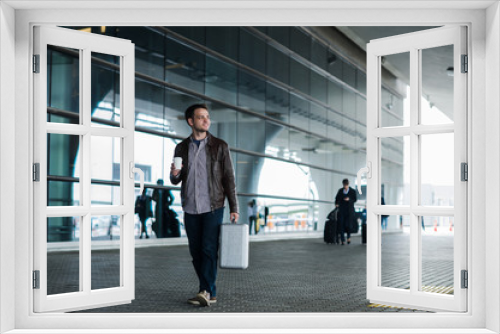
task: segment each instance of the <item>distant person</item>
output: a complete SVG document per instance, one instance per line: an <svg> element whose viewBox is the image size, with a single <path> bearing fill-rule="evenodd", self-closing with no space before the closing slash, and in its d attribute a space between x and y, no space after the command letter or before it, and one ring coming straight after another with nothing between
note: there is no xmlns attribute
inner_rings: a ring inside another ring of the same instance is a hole
<svg viewBox="0 0 500 334"><path fill-rule="evenodd" d="M185 112L185 118L192 131L191 135L176 146L174 154L174 162L171 166L170 179L173 185L182 182L181 189L181 199L184 212L184 222L194 268L199 280L199 290L195 297L188 299L188 303L195 305L209 306L217 301L216 279L217 275L220 226L223 220L225 199L227 198L230 210L230 220L235 223L239 219L234 170L228 145L225 141L217 138L208 132L211 122L208 107L202 104L196 104L187 108Z"/></svg>
<svg viewBox="0 0 500 334"><path fill-rule="evenodd" d="M268 219L269 213L269 208L270 207L266 206L264 208L264 225L267 226Z"/></svg>
<svg viewBox="0 0 500 334"><path fill-rule="evenodd" d="M254 235L258 234L259 230L258 225L257 227L258 221L258 209L257 204L255 199L254 199L248 203L247 214L248 215L249 233L251 236L252 232L252 226L254 226Z"/></svg>
<svg viewBox="0 0 500 334"><path fill-rule="evenodd" d="M339 189L335 198L335 205L339 208L338 217L340 232L340 240L342 245L346 244L345 243L345 233L347 233L347 243L350 244L350 231L351 225L355 217L354 203L357 201L357 197L356 192L353 188L349 187L349 182L347 178L342 181L343 187Z"/></svg>
<svg viewBox="0 0 500 334"><path fill-rule="evenodd" d="M135 211L138 215L141 223L140 239L142 239L144 232L147 240L149 237L147 230L146 222L149 218L153 216L152 207L151 197L147 195L147 188L144 188L142 194L136 198L135 207Z"/></svg>
<svg viewBox="0 0 500 334"><path fill-rule="evenodd" d="M168 224L168 216L166 212L174 200L174 198L170 190L158 188L153 191L152 199L156 202L155 213L155 222L154 231L158 239L159 238L165 238ZM157 185L163 186L164 182L162 178L157 180Z"/></svg>
<svg viewBox="0 0 500 334"><path fill-rule="evenodd" d="M381 226L382 230L387 230L387 225L388 217L390 216L386 215L382 215L381 218ZM381 205L385 205L385 200L383 196L381 198Z"/></svg>

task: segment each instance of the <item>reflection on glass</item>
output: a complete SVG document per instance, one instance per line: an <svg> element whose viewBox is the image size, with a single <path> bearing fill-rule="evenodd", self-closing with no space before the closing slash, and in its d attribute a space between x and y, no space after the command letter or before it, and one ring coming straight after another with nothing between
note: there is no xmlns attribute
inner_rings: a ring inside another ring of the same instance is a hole
<svg viewBox="0 0 500 334"><path fill-rule="evenodd" d="M243 71L239 71L238 76L238 106L246 108L254 112L261 114L265 114L265 99L266 85L265 81L257 77L247 73Z"/></svg>
<svg viewBox="0 0 500 334"><path fill-rule="evenodd" d="M121 84L120 75L120 71L100 63L95 59L99 59L120 66L120 57L92 52L93 60L91 70L91 103L93 123L94 126L104 126L96 120L108 121L104 125L118 127L120 126L120 88Z"/></svg>
<svg viewBox="0 0 500 334"><path fill-rule="evenodd" d="M453 88L454 84L454 68L453 45L448 45L435 48L421 50L422 76L422 98L420 119L422 124L444 124L453 123L454 115L454 92Z"/></svg>
<svg viewBox="0 0 500 334"><path fill-rule="evenodd" d="M79 252L80 226L80 217L55 217L51 218L47 218L47 240L48 244L47 251L47 294L50 295L65 293L76 292L80 291L80 264L79 260L80 256ZM73 251L58 252L52 251L51 243L56 242L71 242Z"/></svg>
<svg viewBox="0 0 500 334"><path fill-rule="evenodd" d="M409 162L409 156L404 155L410 152L405 149L405 145L409 147L409 136L399 137L380 138L381 164L381 194L386 205L410 205L410 186L409 182L405 182L405 178L409 177L409 171L410 167Z"/></svg>
<svg viewBox="0 0 500 334"><path fill-rule="evenodd" d="M381 286L386 287L405 289L410 289L410 234L401 232L401 233L380 233L381 247ZM391 215L387 217L388 225L393 221L409 221L409 217L393 216ZM383 224L382 216L379 216L379 222ZM382 232L382 228L379 230Z"/></svg>
<svg viewBox="0 0 500 334"><path fill-rule="evenodd" d="M121 138L91 136L91 177L93 181L91 188L91 199L92 205L119 205L121 202L120 190L121 174ZM112 184L97 184L98 181L115 182Z"/></svg>
<svg viewBox="0 0 500 334"><path fill-rule="evenodd" d="M454 294L454 275L453 271L454 267L454 230L453 217L430 217L420 217L421 221L421 243L422 257L421 259L422 273L421 291L443 294Z"/></svg>
<svg viewBox="0 0 500 334"><path fill-rule="evenodd" d="M186 87L193 91L203 94L205 89L205 54L202 53L169 38L167 38L166 45L166 53L165 76L166 80L169 82L182 87Z"/></svg>
<svg viewBox="0 0 500 334"><path fill-rule="evenodd" d="M404 114L404 105L402 102L405 96L398 96L382 87L381 90L381 127L404 126L409 125L409 115ZM409 72L410 60L410 52L405 52L403 53L382 56L381 63L382 68L386 64L397 64L397 67L401 75L401 80L409 83L410 76Z"/></svg>
<svg viewBox="0 0 500 334"><path fill-rule="evenodd" d="M235 105L237 104L237 68L231 64L225 63L213 57L207 56L206 61L206 73L203 79L205 83L205 94L210 97L216 99Z"/></svg>
<svg viewBox="0 0 500 334"><path fill-rule="evenodd" d="M80 77L80 69L79 50L56 46L48 45L47 50L47 106L72 113L77 117L68 118L52 114L52 110L48 109L48 122L66 123L79 124L78 116L80 105L80 93L79 89Z"/></svg>
<svg viewBox="0 0 500 334"><path fill-rule="evenodd" d="M78 178L80 174L77 162L80 146L80 141L79 136L74 135L54 134L47 134L47 169L48 187L47 206L67 206L80 205L79 182Z"/></svg>
<svg viewBox="0 0 500 334"><path fill-rule="evenodd" d="M112 216L92 216L91 219L92 224L91 235L91 289L97 289L110 288L120 286L120 244L119 240L121 239L120 216L110 215ZM117 241L110 243L110 240Z"/></svg>
<svg viewBox="0 0 500 334"><path fill-rule="evenodd" d="M289 98L289 93L283 89L280 88L270 83L266 83L266 116L274 118L284 122L288 122L289 118Z"/></svg>
<svg viewBox="0 0 500 334"><path fill-rule="evenodd" d="M455 170L454 165L454 133L444 134L422 135L420 139L421 145L421 195L420 204L426 206L454 206L454 174Z"/></svg>

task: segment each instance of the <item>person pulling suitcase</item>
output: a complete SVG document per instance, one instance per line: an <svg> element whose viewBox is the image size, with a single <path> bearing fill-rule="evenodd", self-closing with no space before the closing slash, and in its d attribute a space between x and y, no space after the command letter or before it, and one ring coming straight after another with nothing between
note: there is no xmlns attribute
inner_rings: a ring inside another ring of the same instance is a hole
<svg viewBox="0 0 500 334"><path fill-rule="evenodd" d="M171 166L170 179L173 185L181 184L181 196L184 215L185 228L188 240L189 248L194 268L199 280L199 286L198 293L192 298L188 299L188 303L194 305L209 306L217 301L216 279L217 275L220 227L222 223L225 199L228 199L230 210L230 220L235 223L239 220L238 202L236 196L236 190L234 170L228 145L226 142L212 135L208 131L211 123L208 108L205 104L196 104L187 108L185 112L185 118L193 133L176 146L174 153L174 162Z"/></svg>

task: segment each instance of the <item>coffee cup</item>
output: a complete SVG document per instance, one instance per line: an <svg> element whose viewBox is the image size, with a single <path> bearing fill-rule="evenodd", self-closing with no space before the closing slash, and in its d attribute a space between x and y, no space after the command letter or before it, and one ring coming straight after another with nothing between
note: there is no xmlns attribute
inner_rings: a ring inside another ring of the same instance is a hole
<svg viewBox="0 0 500 334"><path fill-rule="evenodd" d="M182 158L180 157L174 157L174 165L176 170L180 170L182 167Z"/></svg>

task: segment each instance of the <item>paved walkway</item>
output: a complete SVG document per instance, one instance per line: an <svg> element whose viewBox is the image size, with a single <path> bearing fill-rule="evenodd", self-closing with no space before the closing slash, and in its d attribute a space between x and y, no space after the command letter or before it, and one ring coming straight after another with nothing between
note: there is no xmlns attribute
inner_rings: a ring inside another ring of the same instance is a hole
<svg viewBox="0 0 500 334"><path fill-rule="evenodd" d="M186 245L159 246L136 249L136 299L130 304L90 310L90 312L124 312L131 313L180 312L184 313L243 312L417 312L413 310L385 307L371 307L366 297L366 245L361 244L360 237L355 236L350 245L326 245L321 238L293 239L250 243L250 267L245 270L220 269L218 279L218 303L210 307L198 307L187 304L186 300L196 293L198 284ZM383 237L383 262L391 263L383 273L384 286L404 287L408 277L407 268L409 237L401 233L389 233ZM453 278L449 276L452 260L445 255L453 239L449 237L434 237L427 247L428 254L437 254L425 262L428 273L434 280L428 280L432 285L449 286ZM93 288L117 285L118 279L117 274L118 252L111 250L93 251ZM71 256L71 252L49 252L49 268L59 266ZM68 286L70 278L59 277L56 284ZM58 270L48 270L53 275L57 275ZM56 282L55 278L49 278L49 282Z"/></svg>

